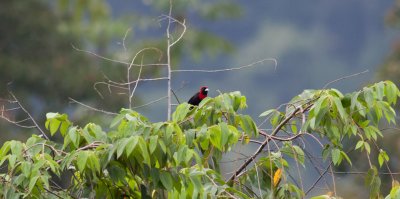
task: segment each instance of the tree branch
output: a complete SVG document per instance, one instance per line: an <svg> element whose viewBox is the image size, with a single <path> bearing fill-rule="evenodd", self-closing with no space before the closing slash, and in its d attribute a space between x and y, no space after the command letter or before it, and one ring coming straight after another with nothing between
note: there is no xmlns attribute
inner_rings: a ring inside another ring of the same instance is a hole
<svg viewBox="0 0 400 199"><path fill-rule="evenodd" d="M267 137L265 140L259 147L254 154L245 161L234 173L227 181L228 182L232 181L252 162L256 159L256 158L262 151L272 138L273 137ZM307 107L303 109L303 111L301 107L298 107L288 116L275 128L271 134L271 136L275 136L284 126L285 125L299 112L302 110L302 111L304 112L308 110L313 104L312 103L308 105L307 106Z"/></svg>

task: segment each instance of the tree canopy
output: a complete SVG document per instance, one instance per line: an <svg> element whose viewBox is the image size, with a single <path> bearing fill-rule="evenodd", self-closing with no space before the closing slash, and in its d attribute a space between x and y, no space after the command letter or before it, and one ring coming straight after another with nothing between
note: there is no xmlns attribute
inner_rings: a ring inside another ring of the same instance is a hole
<svg viewBox="0 0 400 199"><path fill-rule="evenodd" d="M328 163L328 167L345 164L352 165L352 160L343 149L343 141L355 137L358 141L353 150L369 157L370 168L365 178L366 185L370 188L370 197L375 198L384 194L380 192L381 181L377 171L391 159L379 146L375 147L375 143L384 136L379 127L382 120L388 123L395 123L395 113L392 105L396 103L400 93L397 87L389 81L375 83L352 93L344 94L335 89L306 90L284 106L261 113L260 117L266 117L273 128L267 131L256 125L251 117L240 112L247 107L246 98L238 92L224 93L214 98L205 98L198 107L191 109L189 104L183 103L176 108L171 121L152 123L140 113L124 108L106 127L92 122L81 127L73 124L66 114L47 113L46 134L54 135L59 133L64 139L60 142L48 140L41 136L34 135L25 142L17 141L8 141L0 148L0 165L7 165L7 171L0 175L1 185L0 194L5 198L25 197L48 198L119 198L123 197L134 198L185 198L189 197L214 198L304 198L308 193L307 189L301 186L303 180L300 174L298 179L289 179L296 165L306 167L307 158L305 151L310 149L295 142L308 136L321 145L323 160ZM222 156L238 145L248 145L257 144L259 148L240 162L240 167L235 168L226 179L220 168ZM62 173L69 173L70 184L65 187L58 186L54 180L60 177ZM393 188L387 198L396 198L400 191L398 182L393 179ZM369 156L374 149L380 152L378 157ZM315 198L336 198L332 194ZM314 189L315 185L308 189Z"/></svg>

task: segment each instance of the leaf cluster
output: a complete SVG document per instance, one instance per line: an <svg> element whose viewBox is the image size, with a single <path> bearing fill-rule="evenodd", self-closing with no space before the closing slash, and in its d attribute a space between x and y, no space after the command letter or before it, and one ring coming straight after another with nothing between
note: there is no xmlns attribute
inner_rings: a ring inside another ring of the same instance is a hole
<svg viewBox="0 0 400 199"><path fill-rule="evenodd" d="M377 126L384 120L389 123L395 123L395 113L392 107L400 95L398 88L390 80L373 84L353 93L343 94L336 89L308 90L297 96L282 111L278 108L265 111L259 116L268 118L273 129L270 134L255 123L249 115L242 114L241 110L247 107L246 98L238 92L224 93L214 98L205 98L199 105L194 107L184 102L177 106L171 121L153 123L139 113L129 109L122 109L119 114L111 120L107 128L94 123L89 123L82 127L74 125L66 114L52 113L47 114L46 128L52 136L59 133L63 138L63 142L59 143L34 135L25 142L8 141L0 149L0 165L7 166L7 172L0 174L1 185L0 193L2 197L67 198L101 198L105 196L115 198L150 198L250 198L254 197L271 198L304 198L307 193L299 185L300 179L288 179L294 164L307 168L307 152L304 146L299 145L296 141L306 135L310 135L322 145L321 157L337 166L346 160L351 166L352 162L343 147L343 140L353 137L359 139L353 150L370 155L372 143L384 136ZM239 144L258 143L261 150L265 147L269 148L245 158L254 164L245 165L243 170L236 171L232 181L224 179L220 166L223 155L230 152ZM371 198L379 197L381 181L377 167L371 163L370 169L366 175L366 185L370 187ZM380 167L391 159L384 150L379 149L378 162ZM65 173L69 174L69 185L65 187L57 185L54 179L61 178ZM397 195L398 185L394 184L391 195Z"/></svg>

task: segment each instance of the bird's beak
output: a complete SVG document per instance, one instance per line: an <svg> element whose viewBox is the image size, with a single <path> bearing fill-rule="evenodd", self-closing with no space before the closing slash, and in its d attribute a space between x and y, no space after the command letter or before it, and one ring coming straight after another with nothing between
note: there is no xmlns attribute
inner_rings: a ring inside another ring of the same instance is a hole
<svg viewBox="0 0 400 199"><path fill-rule="evenodd" d="M210 90L207 88L204 90L208 92Z"/></svg>

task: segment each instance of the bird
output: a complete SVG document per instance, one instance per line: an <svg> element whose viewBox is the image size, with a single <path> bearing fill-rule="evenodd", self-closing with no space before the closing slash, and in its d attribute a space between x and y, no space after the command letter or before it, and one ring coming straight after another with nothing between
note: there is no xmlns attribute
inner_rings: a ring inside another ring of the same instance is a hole
<svg viewBox="0 0 400 199"><path fill-rule="evenodd" d="M203 86L199 88L201 89L189 99L188 104L190 104L194 106L198 106L203 99L206 98L209 90L207 86Z"/></svg>

